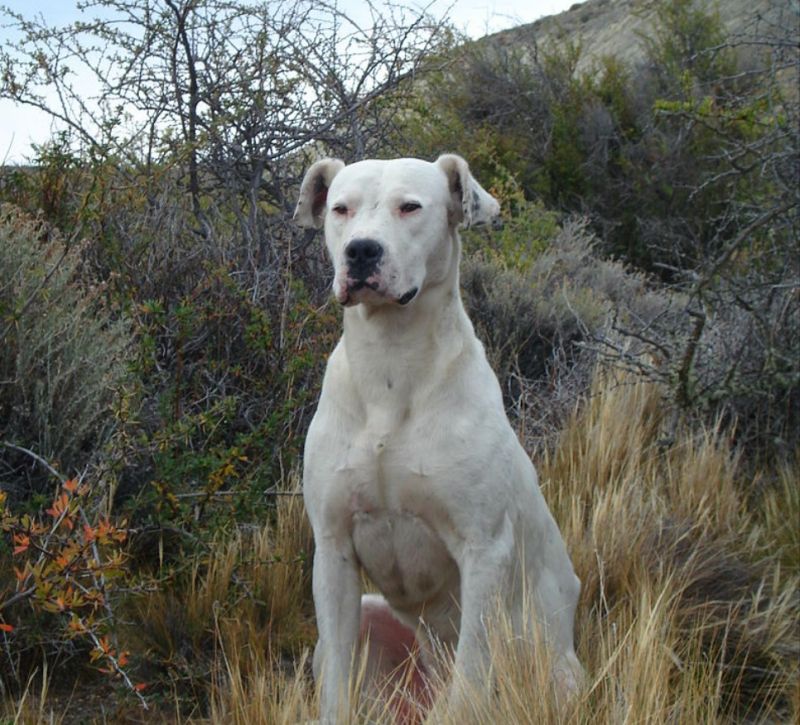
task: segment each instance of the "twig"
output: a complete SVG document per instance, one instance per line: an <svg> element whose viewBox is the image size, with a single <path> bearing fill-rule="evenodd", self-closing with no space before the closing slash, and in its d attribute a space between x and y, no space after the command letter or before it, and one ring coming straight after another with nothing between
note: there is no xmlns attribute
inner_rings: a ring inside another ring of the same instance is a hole
<svg viewBox="0 0 800 725"><path fill-rule="evenodd" d="M37 587L33 586L25 590L16 593L4 602L0 602L0 611L14 604L31 596L35 591Z"/></svg>
<svg viewBox="0 0 800 725"><path fill-rule="evenodd" d="M26 454L35 460L43 466L62 483L66 482L67 478L60 473L45 459L38 454L26 448L10 443L6 441L2 441L2 445L6 447Z"/></svg>
<svg viewBox="0 0 800 725"><path fill-rule="evenodd" d="M788 202L782 205L769 210L757 218L737 234L735 238L731 240L712 266L697 280L692 291L692 296L700 294L718 272L725 266L739 246L756 230L770 221L775 217L795 207L795 202Z"/></svg>
<svg viewBox="0 0 800 725"><path fill-rule="evenodd" d="M226 491L218 491L210 493L206 492L189 492L174 494L176 499L181 499L188 500L205 498L211 500L217 498L228 498L242 493L238 491L224 490ZM302 492L298 491L280 491L272 489L268 489L263 492L264 497L271 496L303 496Z"/></svg>
<svg viewBox="0 0 800 725"><path fill-rule="evenodd" d="M702 313L688 311L695 319L695 324L686 346L678 374L678 401L684 406L688 406L691 401L689 392L690 384L689 378L696 353L698 344L706 322L706 316Z"/></svg>
<svg viewBox="0 0 800 725"><path fill-rule="evenodd" d="M90 638L97 649L101 650L105 658L109 661L116 672L123 680L128 688L136 695L139 700L141 705L144 710L149 710L149 707L145 699L137 688L130 679L124 669L113 655L106 651L96 634L84 624L81 619L81 624L84 626L84 630Z"/></svg>

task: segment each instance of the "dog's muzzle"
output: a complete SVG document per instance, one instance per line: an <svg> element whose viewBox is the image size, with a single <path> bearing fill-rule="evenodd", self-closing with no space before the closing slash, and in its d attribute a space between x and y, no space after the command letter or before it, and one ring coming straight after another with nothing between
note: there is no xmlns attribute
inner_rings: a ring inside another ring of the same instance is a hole
<svg viewBox="0 0 800 725"><path fill-rule="evenodd" d="M392 296L386 288L385 283L381 276L381 264L384 254L384 247L378 242L369 238L358 238L350 241L345 247L344 254L346 269L346 274L342 288L338 295L339 302L347 306L368 300L370 296L370 291L381 298L385 298L398 304L404 306L411 302L418 294L419 288L415 286L398 297Z"/></svg>

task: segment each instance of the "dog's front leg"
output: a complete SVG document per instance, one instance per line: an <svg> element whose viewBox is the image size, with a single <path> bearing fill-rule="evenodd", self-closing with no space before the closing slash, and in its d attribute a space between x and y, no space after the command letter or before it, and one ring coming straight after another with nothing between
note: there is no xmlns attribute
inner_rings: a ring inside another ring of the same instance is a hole
<svg viewBox="0 0 800 725"><path fill-rule="evenodd" d="M455 656L453 678L447 703L457 711L464 703L485 695L490 686L488 625L509 584L514 550L513 526L508 516L504 515L502 522L492 536L481 543L472 544L465 549L461 566L461 624Z"/></svg>
<svg viewBox="0 0 800 725"><path fill-rule="evenodd" d="M313 567L313 592L319 637L314 657L314 677L321 683L321 723L332 724L348 718L350 705L351 669L354 664L359 630L361 589L359 576L352 547L331 539L319 537Z"/></svg>

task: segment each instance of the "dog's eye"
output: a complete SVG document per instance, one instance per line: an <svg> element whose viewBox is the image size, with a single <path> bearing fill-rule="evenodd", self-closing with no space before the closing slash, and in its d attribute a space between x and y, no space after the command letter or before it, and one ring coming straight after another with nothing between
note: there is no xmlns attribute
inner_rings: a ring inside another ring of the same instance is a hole
<svg viewBox="0 0 800 725"><path fill-rule="evenodd" d="M338 215L346 215L348 211L347 207L343 204L336 204L332 209L333 212Z"/></svg>
<svg viewBox="0 0 800 725"><path fill-rule="evenodd" d="M415 211L421 208L421 204L414 202L407 202L400 205L399 209L402 214L407 214Z"/></svg>

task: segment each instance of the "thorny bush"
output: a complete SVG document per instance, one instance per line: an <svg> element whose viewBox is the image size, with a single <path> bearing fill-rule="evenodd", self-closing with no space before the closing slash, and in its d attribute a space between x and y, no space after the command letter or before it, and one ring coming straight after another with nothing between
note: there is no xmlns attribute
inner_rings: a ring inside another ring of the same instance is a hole
<svg viewBox="0 0 800 725"><path fill-rule="evenodd" d="M137 695L145 686L133 683L126 670L129 654L114 644L115 624L112 605L114 592L120 582L126 582L127 572L123 547L128 537L124 522L115 523L103 516L90 517L86 507L90 484L74 478L61 482L50 507L33 515L14 513L8 505L6 493L0 491L0 529L3 535L0 554L5 574L0 578L0 633L3 639L5 680L20 688L27 679L33 662L31 655L41 648L62 650L53 653L56 660L69 658L78 650L88 648L88 659L101 673L120 678Z"/></svg>

